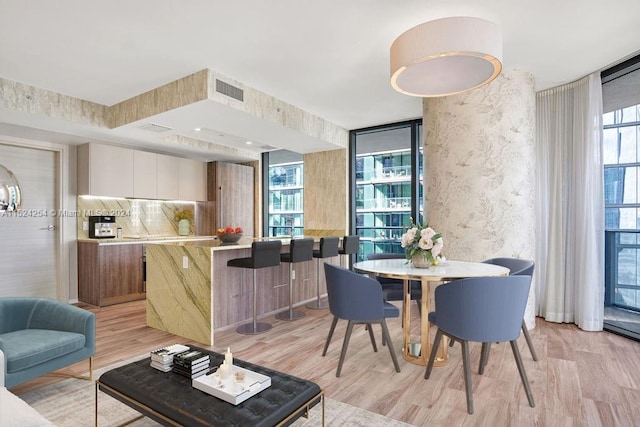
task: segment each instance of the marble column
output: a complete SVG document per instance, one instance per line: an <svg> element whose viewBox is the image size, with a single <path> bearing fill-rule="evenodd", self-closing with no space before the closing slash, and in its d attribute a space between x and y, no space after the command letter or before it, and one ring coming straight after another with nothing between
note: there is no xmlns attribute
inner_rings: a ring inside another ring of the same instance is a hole
<svg viewBox="0 0 640 427"><path fill-rule="evenodd" d="M534 141L535 119L535 92L533 75L521 71L507 70L491 83L473 91L454 96L424 99L423 108L425 171L425 195L426 217L431 225L443 234L447 258L459 260L477 261L500 256L533 259L535 251L535 158ZM532 287L525 317L529 328L534 326L534 295Z"/></svg>

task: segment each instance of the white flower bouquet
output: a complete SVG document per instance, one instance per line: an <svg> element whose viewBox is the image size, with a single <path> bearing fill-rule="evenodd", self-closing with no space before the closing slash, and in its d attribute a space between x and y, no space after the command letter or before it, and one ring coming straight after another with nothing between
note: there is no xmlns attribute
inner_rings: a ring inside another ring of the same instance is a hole
<svg viewBox="0 0 640 427"><path fill-rule="evenodd" d="M437 232L426 223L422 225L411 220L410 226L402 236L401 245L406 250L406 258L414 263L414 267L417 264L435 265L444 260L444 256L443 251L444 247L442 235Z"/></svg>

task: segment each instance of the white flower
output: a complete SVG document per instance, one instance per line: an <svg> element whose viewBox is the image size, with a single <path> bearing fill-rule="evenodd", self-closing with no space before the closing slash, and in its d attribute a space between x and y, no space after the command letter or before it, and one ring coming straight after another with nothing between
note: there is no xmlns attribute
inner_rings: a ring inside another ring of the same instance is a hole
<svg viewBox="0 0 640 427"><path fill-rule="evenodd" d="M428 227L422 230L421 231L421 238L427 240L431 240L433 236L435 236L437 233L430 227Z"/></svg>
<svg viewBox="0 0 640 427"><path fill-rule="evenodd" d="M426 250L432 249L433 247L433 242L430 238L426 238L422 237L419 242L418 245L421 249Z"/></svg>
<svg viewBox="0 0 640 427"><path fill-rule="evenodd" d="M412 244L414 239L415 239L418 229L414 227L410 229L402 236L401 247L406 247Z"/></svg>
<svg viewBox="0 0 640 427"><path fill-rule="evenodd" d="M436 257L442 252L443 246L443 240L440 236L440 238L436 239L435 243L434 243L431 251L433 256Z"/></svg>
<svg viewBox="0 0 640 427"><path fill-rule="evenodd" d="M442 235L426 224L413 223L412 219L411 226L402 236L401 241L401 245L405 250L406 258L410 260L415 256L420 255L435 265L437 265L440 259L444 259L444 247Z"/></svg>

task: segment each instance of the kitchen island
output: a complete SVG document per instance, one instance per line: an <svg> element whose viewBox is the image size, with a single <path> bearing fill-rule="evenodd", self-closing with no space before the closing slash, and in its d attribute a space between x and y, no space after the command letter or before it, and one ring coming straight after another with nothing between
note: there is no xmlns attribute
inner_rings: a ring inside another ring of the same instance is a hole
<svg viewBox="0 0 640 427"><path fill-rule="evenodd" d="M228 259L250 257L253 238L243 236L237 244L224 244L219 240L149 243L146 250L147 272L146 299L147 303L146 317L147 325L210 346L214 345L214 331L237 326L252 319L253 270L227 267ZM259 318L287 309L289 302L289 276L288 264L257 270L257 292L256 299ZM316 260L296 264L293 294L293 305L301 305L316 298ZM321 292L326 293L323 262L339 264L339 257L321 259L320 268ZM289 250L290 239L282 239L284 253Z"/></svg>
<svg viewBox="0 0 640 427"><path fill-rule="evenodd" d="M120 238L96 238L78 239L77 243L78 259L78 300L101 307L146 298L145 279L145 247L148 242L172 242L198 240L214 240L215 236L137 236Z"/></svg>

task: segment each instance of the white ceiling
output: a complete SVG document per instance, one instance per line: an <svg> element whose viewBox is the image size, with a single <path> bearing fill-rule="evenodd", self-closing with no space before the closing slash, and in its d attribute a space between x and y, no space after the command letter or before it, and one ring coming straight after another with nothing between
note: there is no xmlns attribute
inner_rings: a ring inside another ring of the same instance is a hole
<svg viewBox="0 0 640 427"><path fill-rule="evenodd" d="M473 16L492 20L502 28L504 41L503 68L524 70L534 74L537 91L564 84L620 61L640 51L640 0L527 1L499 0L326 0L316 2L297 0L224 0L113 0L104 2L81 0L0 0L0 77L109 106L206 68L211 69L349 130L421 117L421 100L394 92L389 83L389 47L398 35L417 24L448 16ZM82 137L71 142L97 139L215 160L215 150L201 146L178 150L157 141L155 135L141 136L134 130L93 129L0 108L0 132L15 132L24 126ZM253 150L274 138L245 147L242 129L226 133L219 144L240 145L241 150ZM173 120L193 126L194 118L187 108ZM313 147L303 146L301 152L313 151ZM198 126L213 129L206 122Z"/></svg>

